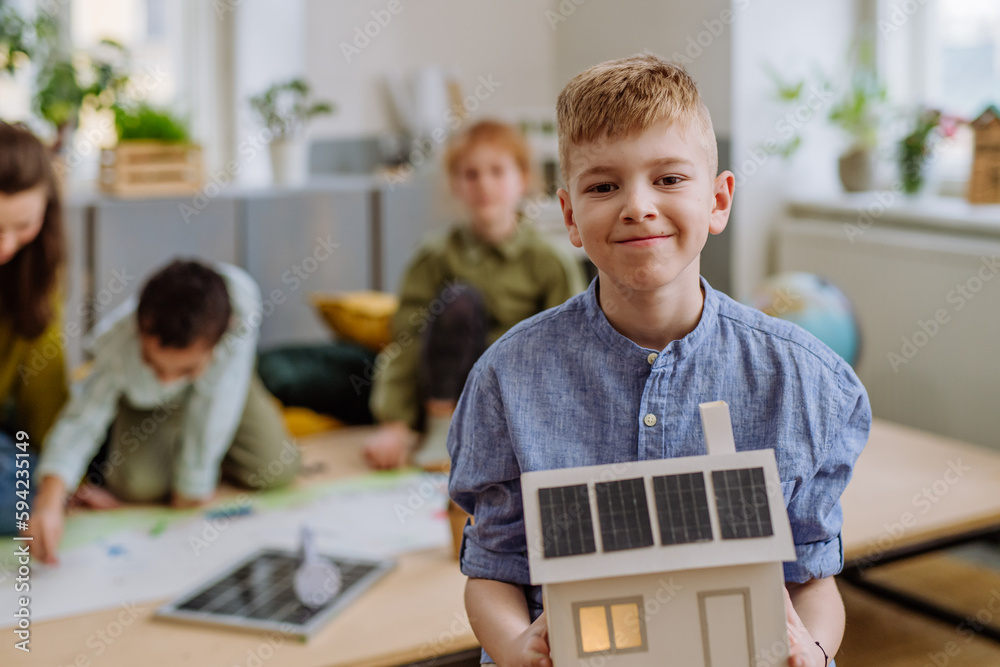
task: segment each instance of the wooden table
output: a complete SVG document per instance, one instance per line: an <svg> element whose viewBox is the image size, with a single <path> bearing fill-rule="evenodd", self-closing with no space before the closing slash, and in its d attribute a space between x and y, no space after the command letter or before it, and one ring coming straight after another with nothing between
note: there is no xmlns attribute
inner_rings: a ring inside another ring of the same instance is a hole
<svg viewBox="0 0 1000 667"><path fill-rule="evenodd" d="M110 643L99 640L97 634L114 628L121 611L114 610L33 625L31 656L13 650L10 636L0 646L0 665L169 667L199 665L251 667L293 665L297 667L384 666L431 660L477 647L463 608L464 577L446 549L407 555L399 560L399 566L315 636L307 645L284 639L277 647L260 635L170 623L150 618L158 603L145 604L139 616ZM877 420L844 499L844 548L849 566L865 566L1000 527L1000 453ZM349 429L303 440L306 466L322 463L327 470L298 483L310 483L366 473L359 451L368 429Z"/></svg>
<svg viewBox="0 0 1000 667"><path fill-rule="evenodd" d="M351 666L376 667L430 661L479 647L468 623L463 600L465 580L449 548L408 554L400 558L395 568L306 643L270 635L199 627L151 618L160 602L140 604L140 614L125 627L119 625L122 608L76 617L33 624L30 655L14 649L11 631L4 630L5 639L0 646L0 665L52 667L178 667L186 665L221 667L328 667ZM321 463L326 471L296 481L310 484L369 472L361 457L361 446L369 429L344 429L331 434L303 439L304 466L316 468ZM5 582L3 594L10 593Z"/></svg>
<svg viewBox="0 0 1000 667"><path fill-rule="evenodd" d="M874 421L869 441L856 466L854 476L842 499L844 513L843 540L846 565L840 579L907 608L945 622L952 628L962 627L965 616L919 594L920 586L893 587L865 574L879 566L962 543L1000 531L1000 452L946 438L888 422ZM1000 633L996 626L985 625L976 631L981 635L1000 642Z"/></svg>
<svg viewBox="0 0 1000 667"><path fill-rule="evenodd" d="M844 514L843 540L846 564L860 569L1000 529L1000 452L875 419L868 444L857 463L853 477L842 499Z"/></svg>

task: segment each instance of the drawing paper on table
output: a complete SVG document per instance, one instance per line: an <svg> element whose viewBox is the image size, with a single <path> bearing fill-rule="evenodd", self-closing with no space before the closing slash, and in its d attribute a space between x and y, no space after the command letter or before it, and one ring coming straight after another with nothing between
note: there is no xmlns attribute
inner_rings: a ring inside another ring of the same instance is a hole
<svg viewBox="0 0 1000 667"><path fill-rule="evenodd" d="M315 529L317 549L362 558L384 559L409 551L441 547L451 543L446 510L447 501L446 475L413 472L387 474L374 474L358 479L260 494L249 494L255 511L247 515L209 519L203 510L181 512L164 508L142 508L73 514L68 519L57 567L33 561L30 596L33 622L65 617L126 604L139 604L176 595L193 582L263 547L297 548L301 526L306 522ZM0 627L12 627L17 595L0 596ZM16 560L4 553L0 574L16 572Z"/></svg>

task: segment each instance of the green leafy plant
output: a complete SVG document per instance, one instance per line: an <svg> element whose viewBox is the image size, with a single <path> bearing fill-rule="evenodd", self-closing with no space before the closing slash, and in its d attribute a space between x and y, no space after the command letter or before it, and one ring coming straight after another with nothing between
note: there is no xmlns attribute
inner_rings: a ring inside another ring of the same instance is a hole
<svg viewBox="0 0 1000 667"><path fill-rule="evenodd" d="M96 108L110 108L129 81L129 53L122 45L112 40L102 40L93 54L78 53L70 56L60 53L56 18L45 12L39 12L35 18L30 19L19 13L13 6L0 0L0 70L12 74L20 67L32 61L37 72L33 102L36 113L51 124L56 131L55 150L59 151L72 127L76 125L82 106L89 104Z"/></svg>
<svg viewBox="0 0 1000 667"><path fill-rule="evenodd" d="M126 48L117 42L105 39L100 42L97 52L93 55L80 54L73 60L54 58L43 64L39 73L34 104L39 115L53 125L57 131L56 150L60 148L69 129L76 125L82 107L87 104L97 109L110 108L116 103L129 82L129 54Z"/></svg>
<svg viewBox="0 0 1000 667"><path fill-rule="evenodd" d="M21 15L13 6L0 1L0 69L12 75L23 65L32 60L54 42L57 32L55 20L48 14L42 13L32 20Z"/></svg>
<svg viewBox="0 0 1000 667"><path fill-rule="evenodd" d="M903 189L906 194L915 194L920 191L924 183L924 172L927 159L931 152L930 138L941 122L942 114L939 110L921 108L916 113L913 129L899 141L897 155Z"/></svg>
<svg viewBox="0 0 1000 667"><path fill-rule="evenodd" d="M878 135L879 111L886 101L886 88L874 71L866 68L861 68L852 73L848 86L842 92L839 100L830 111L827 119L846 134L850 141L850 149L874 150L877 145Z"/></svg>
<svg viewBox="0 0 1000 667"><path fill-rule="evenodd" d="M870 39L858 39L849 55L846 73L836 78L831 77L818 68L813 75L789 81L784 79L772 66L766 66L766 70L774 85L774 96L785 106L807 104L807 93L835 100L826 117L829 122L845 134L849 142L846 152L875 150L878 140L880 114L887 100L886 88L877 73L874 58L874 42ZM779 143L776 151L786 158L791 157L802 144L802 127L795 127L794 133L788 138Z"/></svg>
<svg viewBox="0 0 1000 667"><path fill-rule="evenodd" d="M773 98L785 107L803 103L808 82L806 77L786 81L774 67L765 64L765 71L774 85ZM775 153L786 159L790 159L802 144L802 130L789 124L785 124L783 130L781 138L775 140L774 148L769 151Z"/></svg>
<svg viewBox="0 0 1000 667"><path fill-rule="evenodd" d="M186 143L190 141L190 134L185 121L164 110L156 109L147 104L141 104L133 108L127 108L117 105L113 106L116 128L119 140L152 140L170 143Z"/></svg>
<svg viewBox="0 0 1000 667"><path fill-rule="evenodd" d="M335 107L330 101L309 101L311 88L303 79L294 79L289 81L274 84L262 93L251 98L250 105L260 121L279 140L290 138L302 130L313 117L335 113Z"/></svg>

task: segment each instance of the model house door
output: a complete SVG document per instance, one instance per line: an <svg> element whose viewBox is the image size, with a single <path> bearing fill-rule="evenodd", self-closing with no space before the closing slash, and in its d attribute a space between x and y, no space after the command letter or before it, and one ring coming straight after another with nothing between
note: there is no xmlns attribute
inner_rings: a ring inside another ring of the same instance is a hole
<svg viewBox="0 0 1000 667"><path fill-rule="evenodd" d="M751 667L752 645L752 624L748 589L730 589L717 591L706 591L698 594L699 610L706 667Z"/></svg>

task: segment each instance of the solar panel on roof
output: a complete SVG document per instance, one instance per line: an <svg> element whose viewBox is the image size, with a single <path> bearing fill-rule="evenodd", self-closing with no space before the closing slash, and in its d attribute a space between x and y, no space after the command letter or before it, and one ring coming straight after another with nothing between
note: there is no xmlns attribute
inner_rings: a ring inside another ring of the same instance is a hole
<svg viewBox="0 0 1000 667"><path fill-rule="evenodd" d="M713 540L710 514L708 507L705 482L703 472L689 473L654 477L653 482L662 546Z"/></svg>
<svg viewBox="0 0 1000 667"><path fill-rule="evenodd" d="M604 552L647 547L654 543L651 527L646 494L643 478L636 478L597 483L595 487L603 548Z"/></svg>
<svg viewBox="0 0 1000 667"><path fill-rule="evenodd" d="M573 486L540 488L538 491L542 528L543 553L545 558L551 558L592 553L596 551L595 540L587 484Z"/></svg>
<svg viewBox="0 0 1000 667"><path fill-rule="evenodd" d="M763 467L732 470L713 471L712 476L721 530L723 539L739 539L771 536L773 533Z"/></svg>

